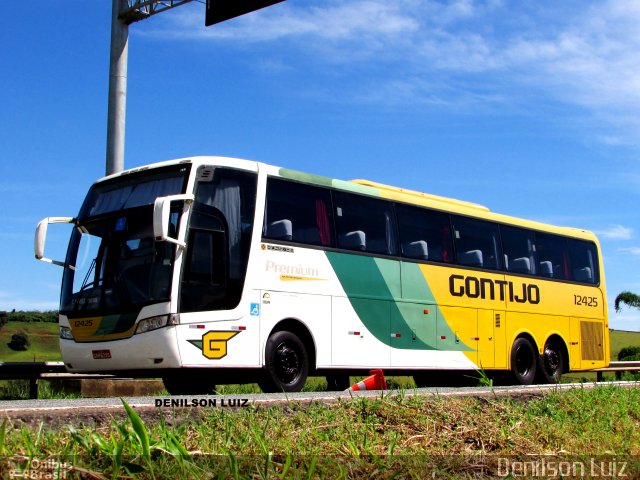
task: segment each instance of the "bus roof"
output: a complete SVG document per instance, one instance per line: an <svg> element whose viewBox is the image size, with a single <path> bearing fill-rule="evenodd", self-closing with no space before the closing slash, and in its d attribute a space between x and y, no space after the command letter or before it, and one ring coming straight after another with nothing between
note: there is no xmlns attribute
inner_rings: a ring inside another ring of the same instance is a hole
<svg viewBox="0 0 640 480"><path fill-rule="evenodd" d="M346 181L298 171L252 161L228 157L208 156L195 156L161 162L130 169L99 179L98 182L143 170L182 163L190 163L197 166L211 163L254 171L259 170L266 170L268 174L273 174L305 183L314 184L397 201L494 221L568 236L592 240L598 242L596 237L591 231L568 227L563 227L506 215L495 213L485 206L475 203L388 185L370 180L360 179Z"/></svg>
<svg viewBox="0 0 640 480"><path fill-rule="evenodd" d="M325 186L388 199L435 209L494 221L507 224L573 237L591 240L597 242L596 236L591 231L569 227L562 227L526 219L495 213L485 206L475 203L391 186L370 180L358 179L346 181L306 173L288 169L275 167L274 172L283 177L302 182Z"/></svg>
<svg viewBox="0 0 640 480"><path fill-rule="evenodd" d="M381 196L406 203L416 204L432 208L486 219L509 224L571 236L575 236L595 240L595 235L591 232L570 227L563 227L506 215L493 212L486 206L471 202L441 196L395 187L364 179L351 180L356 184L369 186L379 190Z"/></svg>

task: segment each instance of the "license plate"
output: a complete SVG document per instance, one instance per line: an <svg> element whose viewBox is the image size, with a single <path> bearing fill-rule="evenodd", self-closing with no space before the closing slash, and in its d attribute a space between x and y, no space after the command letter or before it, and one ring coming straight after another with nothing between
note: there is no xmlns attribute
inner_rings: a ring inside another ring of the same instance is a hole
<svg viewBox="0 0 640 480"><path fill-rule="evenodd" d="M94 350L92 351L93 359L109 359L111 358L111 354L110 350Z"/></svg>

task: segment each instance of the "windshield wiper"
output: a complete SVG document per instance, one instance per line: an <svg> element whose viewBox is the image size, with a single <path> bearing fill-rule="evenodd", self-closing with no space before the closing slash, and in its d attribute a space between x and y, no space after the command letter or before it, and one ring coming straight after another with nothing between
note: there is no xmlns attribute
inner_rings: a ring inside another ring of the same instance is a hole
<svg viewBox="0 0 640 480"><path fill-rule="evenodd" d="M88 283L90 277L92 273L95 269L96 263L96 258L94 258L86 274L81 286L80 291L82 291L93 286L95 283L95 281L90 281L92 282Z"/></svg>

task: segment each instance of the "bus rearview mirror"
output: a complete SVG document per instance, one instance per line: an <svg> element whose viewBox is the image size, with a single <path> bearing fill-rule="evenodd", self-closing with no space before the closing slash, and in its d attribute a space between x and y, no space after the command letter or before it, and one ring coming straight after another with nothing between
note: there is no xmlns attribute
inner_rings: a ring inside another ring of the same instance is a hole
<svg viewBox="0 0 640 480"><path fill-rule="evenodd" d="M55 260L45 257L45 247L47 230L49 224L58 223L66 223L68 224L76 222L73 217L47 217L38 223L34 240L34 250L35 258L41 261L61 266L65 266L65 262Z"/></svg>
<svg viewBox="0 0 640 480"><path fill-rule="evenodd" d="M187 245L186 244L169 236L169 228L171 208L171 203L178 201L185 201L185 206L193 202L194 196L190 194L182 194L180 195L174 195L156 198L153 211L153 225L154 237L156 241L164 241L175 244L183 248Z"/></svg>

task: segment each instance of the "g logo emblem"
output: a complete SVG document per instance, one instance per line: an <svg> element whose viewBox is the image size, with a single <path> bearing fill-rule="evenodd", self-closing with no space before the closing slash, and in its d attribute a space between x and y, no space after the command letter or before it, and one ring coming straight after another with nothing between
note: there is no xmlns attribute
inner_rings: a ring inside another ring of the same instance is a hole
<svg viewBox="0 0 640 480"><path fill-rule="evenodd" d="M235 331L209 331L203 335L202 340L203 343L202 348L202 352L205 357L209 359L221 359L227 355L227 342L240 332Z"/></svg>

